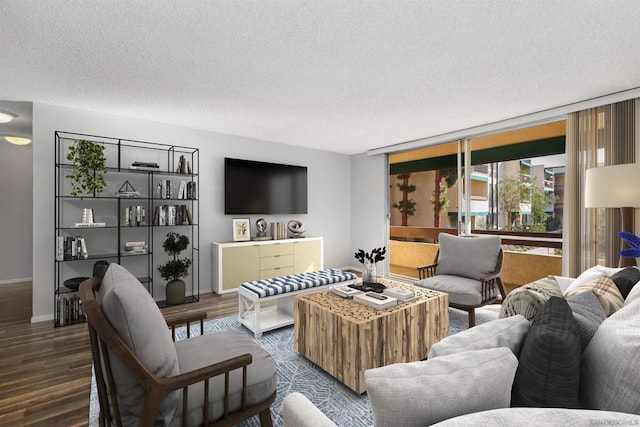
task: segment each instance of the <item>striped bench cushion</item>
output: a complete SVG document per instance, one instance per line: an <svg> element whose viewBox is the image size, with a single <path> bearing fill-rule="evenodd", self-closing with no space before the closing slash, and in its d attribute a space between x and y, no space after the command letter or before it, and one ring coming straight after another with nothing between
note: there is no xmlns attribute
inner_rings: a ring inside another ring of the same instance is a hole
<svg viewBox="0 0 640 427"><path fill-rule="evenodd" d="M355 274L336 269L328 269L324 270L304 273L242 283L241 287L250 291L260 298L321 286L356 279Z"/></svg>

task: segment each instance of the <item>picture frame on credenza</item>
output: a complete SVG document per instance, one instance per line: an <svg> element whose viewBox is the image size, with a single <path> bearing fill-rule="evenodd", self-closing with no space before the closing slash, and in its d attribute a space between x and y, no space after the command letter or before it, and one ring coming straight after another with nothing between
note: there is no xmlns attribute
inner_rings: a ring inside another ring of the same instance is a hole
<svg viewBox="0 0 640 427"><path fill-rule="evenodd" d="M251 236L250 227L250 222L248 218L237 218L232 220L232 227L233 241L246 241L250 240Z"/></svg>

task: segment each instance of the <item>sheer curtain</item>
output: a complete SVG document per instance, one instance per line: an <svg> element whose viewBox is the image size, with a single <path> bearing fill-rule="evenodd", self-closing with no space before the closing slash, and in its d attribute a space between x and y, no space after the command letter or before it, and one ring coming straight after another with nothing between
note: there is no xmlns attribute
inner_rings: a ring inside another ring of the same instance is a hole
<svg viewBox="0 0 640 427"><path fill-rule="evenodd" d="M563 272L573 277L590 267L597 264L616 267L622 240L615 235L621 229L619 209L584 209L584 193L585 171L594 167L635 162L635 99L568 114L567 122L566 149L567 164L565 178L565 185L563 245Z"/></svg>

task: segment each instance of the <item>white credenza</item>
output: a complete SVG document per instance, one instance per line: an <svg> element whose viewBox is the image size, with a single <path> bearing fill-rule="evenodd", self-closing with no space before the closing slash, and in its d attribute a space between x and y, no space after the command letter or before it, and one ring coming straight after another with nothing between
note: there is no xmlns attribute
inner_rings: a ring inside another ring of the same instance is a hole
<svg viewBox="0 0 640 427"><path fill-rule="evenodd" d="M216 242L212 244L213 281L212 286L212 292L219 294L234 292L244 282L324 269L323 268L323 242L322 237L308 237L307 238L276 240L237 242Z"/></svg>

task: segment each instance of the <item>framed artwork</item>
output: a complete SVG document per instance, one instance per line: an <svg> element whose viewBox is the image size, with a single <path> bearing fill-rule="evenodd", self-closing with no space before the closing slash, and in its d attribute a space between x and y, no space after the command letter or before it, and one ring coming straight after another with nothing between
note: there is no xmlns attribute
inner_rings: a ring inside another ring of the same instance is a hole
<svg viewBox="0 0 640 427"><path fill-rule="evenodd" d="M248 218L244 218L240 219L232 219L233 227L233 241L246 241L250 240L250 223Z"/></svg>

